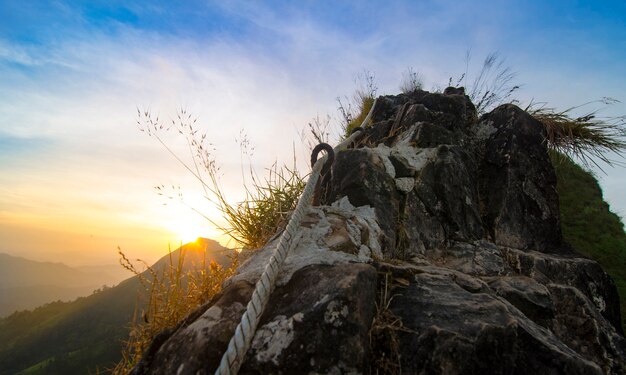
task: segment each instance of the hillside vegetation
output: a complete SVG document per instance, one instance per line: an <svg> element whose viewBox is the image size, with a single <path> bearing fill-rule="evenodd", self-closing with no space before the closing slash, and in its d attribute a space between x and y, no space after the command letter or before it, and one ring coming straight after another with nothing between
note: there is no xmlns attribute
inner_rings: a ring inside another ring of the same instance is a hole
<svg viewBox="0 0 626 375"><path fill-rule="evenodd" d="M121 359L122 341L127 338L136 302L142 287L136 276L119 285L69 303L61 302L50 303L34 310L16 313L0 321L0 374L77 374L101 371L112 367ZM615 281L620 295L623 327L626 331L626 247L626 235L619 217L610 212L608 204L602 200L602 192L594 176L570 160L561 157L553 158L558 180L562 228L565 239L582 254L599 262Z"/></svg>
<svg viewBox="0 0 626 375"><path fill-rule="evenodd" d="M561 223L564 239L573 246L581 254L597 261L614 280L620 296L622 326L626 333L626 235L623 224L618 216L610 211L609 206L603 199L602 191L595 177L568 158L551 154L557 175L557 188L559 195L560 205Z"/></svg>
<svg viewBox="0 0 626 375"><path fill-rule="evenodd" d="M0 317L5 317L16 311L32 309L47 303L59 300L66 301L71 301L81 296L86 296L105 285L114 285L128 277L120 266L111 270L109 266L98 266L79 268L70 267L60 263L40 262L0 253Z"/></svg>
<svg viewBox="0 0 626 375"><path fill-rule="evenodd" d="M135 308L139 302L138 310L142 311L147 298L147 291L138 276L134 276L111 288L105 288L87 297L79 298L72 302L56 302L47 304L32 311L18 312L0 320L0 375L26 374L33 375L108 373L122 358L123 342L128 339ZM204 253L207 261L214 261L225 266L231 261L226 253L231 251L210 240L203 240L183 246L188 250L184 259L184 269L196 267ZM179 249L164 257L152 266L152 270L162 270L172 262L177 263L180 255Z"/></svg>

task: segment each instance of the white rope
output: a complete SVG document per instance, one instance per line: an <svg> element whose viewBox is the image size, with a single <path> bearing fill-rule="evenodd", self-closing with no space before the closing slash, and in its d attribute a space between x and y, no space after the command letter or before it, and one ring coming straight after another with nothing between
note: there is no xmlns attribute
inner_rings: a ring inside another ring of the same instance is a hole
<svg viewBox="0 0 626 375"><path fill-rule="evenodd" d="M316 161L303 192L291 217L264 271L256 285L249 303L221 360L220 365L214 375L233 375L237 374L254 335L261 316L265 308L275 284L277 276L288 253L292 246L292 242L297 233L301 219L313 196L316 184L323 166L327 159L327 154ZM345 149L360 135L356 131L333 150L337 151ZM375 100L362 126L371 118L376 102Z"/></svg>
<svg viewBox="0 0 626 375"><path fill-rule="evenodd" d="M279 243L269 261L260 279L257 283L250 302L248 303L247 308L229 343L227 350L223 356L219 367L215 373L221 375L237 373L250 344L261 316L264 310L272 290L275 284L276 278L286 257L290 243L298 229L300 221L313 195L316 183L326 158L321 158L315 163L310 177L286 228L280 238Z"/></svg>
<svg viewBox="0 0 626 375"><path fill-rule="evenodd" d="M360 127L363 128L368 124L373 114L373 111L376 105L377 101L378 98L376 98L372 104L372 106L369 111L368 114L361 124Z"/></svg>

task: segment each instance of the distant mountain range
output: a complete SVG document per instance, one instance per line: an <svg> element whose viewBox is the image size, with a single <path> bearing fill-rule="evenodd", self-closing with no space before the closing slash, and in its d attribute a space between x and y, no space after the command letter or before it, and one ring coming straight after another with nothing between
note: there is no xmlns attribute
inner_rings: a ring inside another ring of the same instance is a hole
<svg viewBox="0 0 626 375"><path fill-rule="evenodd" d="M54 302L30 311L16 313L0 320L0 375L24 374L86 374L110 368L121 359L122 341L127 338L136 303L143 290L138 277L133 277L115 286L72 302ZM564 238L583 254L599 262L613 278L620 294L623 327L626 331L626 235L619 217L610 212L608 205L603 201L601 189L593 176L569 160L560 161L556 159L554 163L558 180L557 188L560 196L561 221ZM231 251L221 246L215 241L203 240L181 247L185 253L185 268L201 265L203 256L207 261L214 260L224 265L229 263ZM154 268L158 269L179 261L181 248L155 263ZM4 271L0 270L0 277L4 276Z"/></svg>
<svg viewBox="0 0 626 375"><path fill-rule="evenodd" d="M139 298L145 292L138 277L134 276L111 288L104 288L87 297L82 297L72 302L52 302L31 311L20 311L0 320L0 375L11 374L79 374L95 373L113 367L121 358L122 341L128 337L130 324ZM177 264L182 251L184 255L184 268L188 269L201 266L204 258L207 263L215 261L223 265L229 265L231 250L223 247L213 240L201 239L193 243L187 244L156 262L152 267L158 270L170 264ZM73 274L63 279L69 281L78 274ZM49 277L56 277L57 273L51 272ZM57 264L60 270L70 271Z"/></svg>
<svg viewBox="0 0 626 375"><path fill-rule="evenodd" d="M82 296L86 296L105 285L112 286L129 277L129 273L118 265L77 267L70 267L62 263L42 262L34 261L0 252L0 317L4 317L16 311L34 308L53 301L70 301Z"/></svg>

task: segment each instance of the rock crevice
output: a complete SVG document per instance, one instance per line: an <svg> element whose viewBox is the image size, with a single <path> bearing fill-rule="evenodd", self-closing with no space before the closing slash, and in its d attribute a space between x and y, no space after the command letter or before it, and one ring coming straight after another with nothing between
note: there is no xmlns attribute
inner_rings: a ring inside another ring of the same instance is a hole
<svg viewBox="0 0 626 375"><path fill-rule="evenodd" d="M626 374L626 341L621 330L618 295L614 283L596 262L580 257L562 240L555 175L545 145L545 130L541 123L515 105L503 105L478 119L475 108L462 89L448 89L442 94L425 92L379 97L373 116L373 125L365 129L356 147L337 153L326 198L319 207L311 207L301 225L301 238L288 257L239 373L248 374L366 374L384 371L411 374ZM213 374L275 244L275 240L255 252L224 285L222 293L158 341L133 371L137 374Z"/></svg>

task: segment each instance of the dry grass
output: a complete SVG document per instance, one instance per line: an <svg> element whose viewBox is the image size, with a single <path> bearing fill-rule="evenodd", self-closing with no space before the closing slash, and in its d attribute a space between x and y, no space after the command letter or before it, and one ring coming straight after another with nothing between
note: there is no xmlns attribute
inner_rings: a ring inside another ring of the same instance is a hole
<svg viewBox="0 0 626 375"><path fill-rule="evenodd" d="M475 75L473 80L468 80L470 74L468 70L471 59L471 53L468 51L465 58L466 70L458 79L449 78L448 86L457 87L464 86L472 102L475 106L479 115L487 112L497 106L504 103L517 101L512 99L513 94L520 89L520 85L513 84L516 74L510 67L506 66L503 58L496 52L488 54L483 61L480 71Z"/></svg>
<svg viewBox="0 0 626 375"><path fill-rule="evenodd" d="M224 197L220 197L220 209L224 215L230 227L225 232L232 238L242 245L243 249L256 249L262 247L276 232L287 224L290 214L296 206L306 183L295 168L283 167L279 169L275 163L272 168L268 169L268 176L262 181L253 175L251 189L246 188L246 200L235 205L226 204Z"/></svg>
<svg viewBox="0 0 626 375"><path fill-rule="evenodd" d="M290 211L294 209L305 185L304 177L297 170L295 157L291 167L274 165L267 170L267 175L261 179L250 167L247 180L242 166L242 177L246 195L243 201L232 204L220 184L221 171L213 155L215 148L208 140L206 132L201 132L195 126L197 120L182 109L168 127L157 118L153 119L149 111L138 111L138 123L139 129L154 139L172 155L200 184L206 199L218 209L227 225L221 224L215 219L205 214L196 207L186 204L179 188L175 186L169 187L162 185L156 187L157 193L171 200L177 200L204 218L216 228L228 235L235 243L237 248L246 249L255 249L263 246L270 237L286 223ZM164 131L174 131L185 138L188 149L187 158L183 158L171 149L161 136ZM250 142L242 132L239 140L243 155L250 155Z"/></svg>
<svg viewBox="0 0 626 375"><path fill-rule="evenodd" d="M594 165L600 169L599 161L611 165L619 163L609 158L611 153L621 157L626 147L625 132L626 117L599 117L599 108L589 111L580 116L573 116L573 112L577 111L584 107L596 104L610 105L619 102L611 98L603 98L602 100L594 101L560 111L544 106L537 107L532 103L525 109L546 127L548 146L553 150L579 160L587 167Z"/></svg>
<svg viewBox="0 0 626 375"><path fill-rule="evenodd" d="M231 266L226 268L214 262L210 262L207 266L205 257L199 265L190 269L185 268L185 258L186 250L181 248L178 258L175 262L170 251L169 263L162 269L147 267L146 271L140 272L125 255L120 249L120 264L138 277L147 293L147 300L140 303L145 307L140 311L136 311L131 327L129 338L125 343L125 347L122 353L122 359L111 373L115 374L127 374L138 362L155 337L166 329L174 327L191 312L210 299L220 291L223 281L232 275L238 263L235 257Z"/></svg>
<svg viewBox="0 0 626 375"><path fill-rule="evenodd" d="M321 117L318 115L308 123L306 128L299 132L301 140L306 146L306 150L312 151L318 144L323 143L331 144L331 132L332 128L330 115L326 115L325 117Z"/></svg>
<svg viewBox="0 0 626 375"><path fill-rule="evenodd" d="M207 199L218 208L226 222L226 226L219 225L216 220L205 215L198 208L187 205L193 211L206 218L208 222L228 235L243 249L254 249L263 246L278 229L286 224L289 214L295 207L306 183L295 167L291 168L285 166L280 168L275 163L268 171L267 177L261 179L249 169L250 182L245 185L246 196L243 202L230 204L219 182L221 176L220 169L212 154L215 149L207 140L207 135L195 128L196 120L182 109L167 127L157 117L153 118L149 111L138 111L138 124L141 131L157 141L169 153L199 182ZM214 262L207 264L204 258L201 264L190 269L185 269L185 252L182 246L179 257L175 260L170 252L169 264L161 269L148 266L146 271L140 272L120 250L120 264L138 277L146 291L147 299L142 305L146 307L140 312L136 311L128 341L123 352L123 360L113 369L113 374L126 374L136 365L155 337L166 329L175 327L191 312L218 293L224 280L232 275L237 265L236 258L228 269ZM166 143L161 134L169 131L176 132L186 140L188 154L186 158L179 155ZM180 187L156 186L157 193L171 200L176 199L185 204ZM250 143L242 132L239 142L243 153L250 156Z"/></svg>
<svg viewBox="0 0 626 375"><path fill-rule="evenodd" d="M391 291L399 287L406 287L408 284L408 280L394 278L392 274L388 272L379 273L380 278L378 293L378 300L376 306L376 314L374 318L369 332L371 356L370 374L398 374L402 373L401 369L400 354L400 342L398 338L398 332L414 332L404 326L402 320L391 311L390 305L395 295L390 295Z"/></svg>
<svg viewBox="0 0 626 375"><path fill-rule="evenodd" d="M346 97L342 100L339 96L337 99L339 105L338 109L342 118L341 125L344 138L347 138L351 133L353 129L361 125L363 121L366 117L374 102L378 89L374 75L368 71L364 71L357 75L355 79L357 87L351 99Z"/></svg>
<svg viewBox="0 0 626 375"><path fill-rule="evenodd" d="M375 99L374 97L367 97L362 99L361 105L359 107L359 112L348 124L345 129L346 133L345 132L346 137L350 135L354 129L360 126L366 118L372 107L374 103Z"/></svg>
<svg viewBox="0 0 626 375"><path fill-rule="evenodd" d="M399 87L400 91L405 94L409 94L417 91L423 89L423 79L422 75L418 72L414 71L410 66L407 70L402 73L402 78L401 83Z"/></svg>

